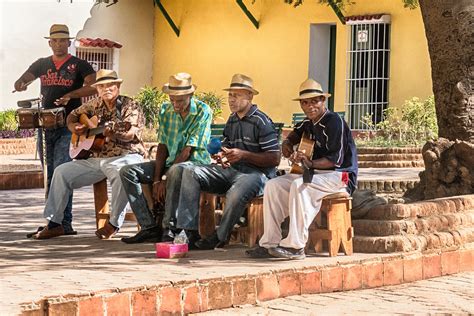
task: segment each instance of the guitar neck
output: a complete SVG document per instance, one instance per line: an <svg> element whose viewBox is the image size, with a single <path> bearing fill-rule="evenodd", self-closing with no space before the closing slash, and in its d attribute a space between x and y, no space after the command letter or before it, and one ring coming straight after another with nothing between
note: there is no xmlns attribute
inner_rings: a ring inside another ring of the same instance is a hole
<svg viewBox="0 0 474 316"><path fill-rule="evenodd" d="M92 128L88 130L88 134L86 135L90 136L93 136L98 135L103 133L105 129L105 126L99 126L101 127Z"/></svg>

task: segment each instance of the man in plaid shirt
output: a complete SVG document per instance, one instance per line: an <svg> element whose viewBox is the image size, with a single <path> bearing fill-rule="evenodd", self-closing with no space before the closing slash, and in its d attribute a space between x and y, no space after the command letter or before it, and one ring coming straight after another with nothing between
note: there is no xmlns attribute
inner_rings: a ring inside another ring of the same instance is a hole
<svg viewBox="0 0 474 316"><path fill-rule="evenodd" d="M126 166L121 169L121 179L128 196L131 207L141 227L140 231L134 236L121 239L126 243L135 243L160 241L162 237L172 235L170 231L176 223L174 211L167 208L161 224L157 223L156 216L149 208L142 190L141 183L153 184L153 201L167 205L179 195L179 191L169 190L174 187L180 187L182 171L189 165L200 164L206 164L210 162L210 157L206 149L210 136L210 127L212 120L212 109L206 104L192 97L197 85L192 84L190 75L186 73L179 73L169 78L169 82L163 86L162 91L169 95L170 103L165 103L161 106L159 118L158 144L157 155L155 161ZM198 240L199 236L196 231L194 239Z"/></svg>

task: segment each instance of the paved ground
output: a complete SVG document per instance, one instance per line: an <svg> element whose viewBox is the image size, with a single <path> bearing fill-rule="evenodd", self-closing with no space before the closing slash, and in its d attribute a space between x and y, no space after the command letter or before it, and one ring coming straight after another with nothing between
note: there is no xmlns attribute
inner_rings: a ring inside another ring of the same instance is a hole
<svg viewBox="0 0 474 316"><path fill-rule="evenodd" d="M355 291L321 294L293 296L261 303L256 306L246 306L215 311L204 312L199 314L204 316L237 315L342 315L346 314L355 315L424 315L428 314L447 315L474 315L474 272L459 274L395 286L388 286L380 288Z"/></svg>
<svg viewBox="0 0 474 316"><path fill-rule="evenodd" d="M95 225L92 189L88 187L76 191L74 197L74 227L80 233L76 236L65 236L45 241L38 241L25 238L26 233L43 224L42 211L44 204L44 191L39 189L0 191L0 315L8 315L18 313L18 304L30 301L37 301L43 297L65 294L76 294L113 288L123 288L167 283L180 280L240 275L248 273L257 273L276 269L299 268L372 258L379 258L385 256L377 254L356 254L350 257L340 257L330 258L318 256L310 256L306 260L293 262L283 261L259 261L246 258L243 247L232 247L226 252L207 251L199 252L191 252L188 258L172 260L156 259L153 244L127 245L119 241L120 237L136 233L136 225L127 222L118 237L108 241L98 240L94 235ZM21 155L17 156L0 156L0 170L21 170L23 165L27 168L39 168L39 161L34 159L33 155ZM362 169L360 178L369 177L378 177L384 179L388 177L417 177L417 169L400 170L388 169Z"/></svg>

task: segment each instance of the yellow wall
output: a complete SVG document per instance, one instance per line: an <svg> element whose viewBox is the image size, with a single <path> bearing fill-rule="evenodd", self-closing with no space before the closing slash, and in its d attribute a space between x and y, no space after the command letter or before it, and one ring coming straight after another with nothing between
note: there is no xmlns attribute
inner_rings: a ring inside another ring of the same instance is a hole
<svg viewBox="0 0 474 316"><path fill-rule="evenodd" d="M163 0L162 2L181 30L180 38L175 35L157 7L155 11L155 37L153 71L153 85L160 87L167 81L170 74L182 71L190 72L200 91L215 91L225 95L222 89L228 86L231 76L235 73L243 73L252 77L260 94L254 99L261 109L270 115L274 121L290 122L292 112L301 112L298 103L290 100L297 95L299 84L308 77L310 23L337 23L335 106L335 111L344 111L345 89L347 27L340 23L334 13L329 7L307 0L304 5L295 9L279 0L257 0L253 5L250 0L246 1L247 6L260 23L258 31L233 0ZM346 16L363 14L386 13L392 15L392 44L389 94L391 104L396 105L413 96L425 97L431 94L430 64L420 11L404 9L401 0L386 0L382 1L356 0L357 4L349 7ZM229 113L226 107L224 114L225 118Z"/></svg>

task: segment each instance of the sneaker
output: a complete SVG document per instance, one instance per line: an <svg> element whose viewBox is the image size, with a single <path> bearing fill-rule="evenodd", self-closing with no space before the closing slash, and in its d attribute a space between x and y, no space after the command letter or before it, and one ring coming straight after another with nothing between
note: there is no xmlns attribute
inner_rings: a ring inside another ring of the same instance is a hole
<svg viewBox="0 0 474 316"><path fill-rule="evenodd" d="M279 258L283 258L293 260L300 260L305 258L305 255L304 248L299 249L289 248L279 246L277 247L268 249L269 254L272 256Z"/></svg>
<svg viewBox="0 0 474 316"><path fill-rule="evenodd" d="M206 238L198 241L194 244L196 247L202 250L214 250L212 249L220 250L224 247L225 243L225 242L219 240L216 232L213 233L213 234Z"/></svg>
<svg viewBox="0 0 474 316"><path fill-rule="evenodd" d="M125 243L130 244L149 242L157 242L161 241L162 234L161 231L160 231L155 228L149 228L151 229L141 230L134 236L121 238L121 241Z"/></svg>
<svg viewBox="0 0 474 316"><path fill-rule="evenodd" d="M174 240L175 235L172 230L168 229L164 229L162 234L161 241L164 242L173 242Z"/></svg>
<svg viewBox="0 0 474 316"><path fill-rule="evenodd" d="M269 258L274 258L271 254L270 256L268 249L260 246L256 246L256 247L246 251L245 252L246 255L252 258L260 259Z"/></svg>

